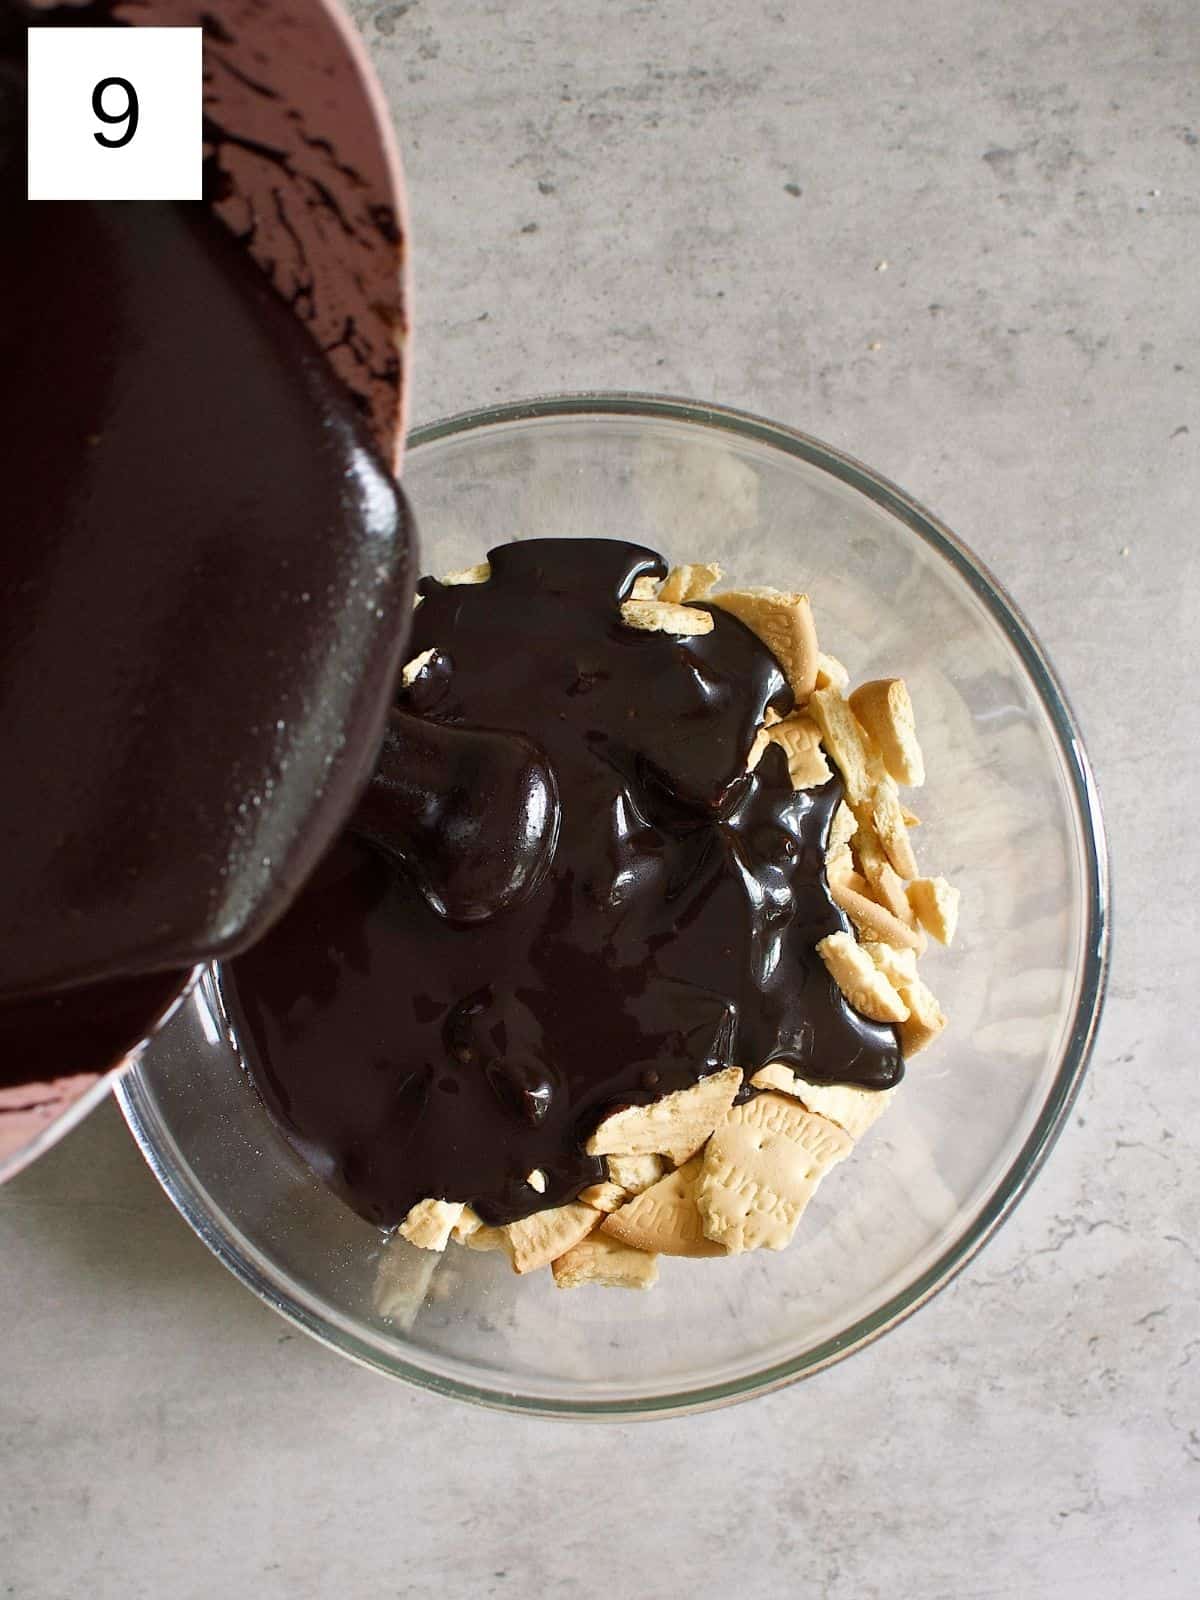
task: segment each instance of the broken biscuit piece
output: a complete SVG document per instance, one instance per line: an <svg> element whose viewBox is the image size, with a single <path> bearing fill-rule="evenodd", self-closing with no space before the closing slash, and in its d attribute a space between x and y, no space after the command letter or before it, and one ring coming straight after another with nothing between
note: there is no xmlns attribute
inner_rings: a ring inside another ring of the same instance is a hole
<svg viewBox="0 0 1200 1600"><path fill-rule="evenodd" d="M849 1005L857 1011L875 1021L896 1023L907 1019L909 1009L891 982L849 933L840 932L828 936L817 943L816 950Z"/></svg>
<svg viewBox="0 0 1200 1600"><path fill-rule="evenodd" d="M629 1197L626 1191L619 1185L609 1180L583 1188L577 1197L580 1202L606 1214L616 1211Z"/></svg>
<svg viewBox="0 0 1200 1600"><path fill-rule="evenodd" d="M869 897L853 881L853 877L837 874L828 876L830 898L852 921L863 939L873 938L903 949L909 949L920 952L923 944L922 935Z"/></svg>
<svg viewBox="0 0 1200 1600"><path fill-rule="evenodd" d="M922 926L941 944L949 945L954 937L957 925L960 895L958 890L941 877L929 878L918 878L908 885L907 894L911 907Z"/></svg>
<svg viewBox="0 0 1200 1600"><path fill-rule="evenodd" d="M910 984L905 986L902 991L905 1002L909 1008L909 1017L897 1027L901 1050L905 1059L909 1059L932 1043L944 1028L947 1020L935 996L925 983L918 977Z"/></svg>
<svg viewBox="0 0 1200 1600"><path fill-rule="evenodd" d="M444 1250L451 1233L463 1210L463 1203L433 1199L427 1199L412 1206L397 1231L411 1243L419 1248L439 1252Z"/></svg>
<svg viewBox="0 0 1200 1600"><path fill-rule="evenodd" d="M486 583L491 577L490 563L486 560L470 567L452 572L445 575L438 580L443 586L456 586Z"/></svg>
<svg viewBox="0 0 1200 1600"><path fill-rule="evenodd" d="M862 940L861 948L902 995L905 984L915 981L917 975L916 953L914 949L896 947L877 940Z"/></svg>
<svg viewBox="0 0 1200 1600"><path fill-rule="evenodd" d="M404 687L410 686L436 654L435 648L428 648L403 666L401 674L401 682Z"/></svg>
<svg viewBox="0 0 1200 1600"><path fill-rule="evenodd" d="M659 597L659 580L652 575L643 575L634 580L629 598L636 600L653 600Z"/></svg>
<svg viewBox="0 0 1200 1600"><path fill-rule="evenodd" d="M856 1141L885 1110L895 1089L872 1090L850 1085L833 1084L829 1085L814 1084L804 1079L783 1063L773 1062L759 1070L750 1081L755 1087L774 1090L799 1100L809 1111L819 1114L844 1129Z"/></svg>
<svg viewBox="0 0 1200 1600"><path fill-rule="evenodd" d="M823 1175L852 1151L853 1142L847 1131L789 1098L768 1090L730 1112L706 1146L695 1200L707 1237L733 1253L755 1248L782 1249L789 1243L799 1219Z"/></svg>
<svg viewBox="0 0 1200 1600"><path fill-rule="evenodd" d="M707 598L722 575L721 567L714 563L695 563L672 567L658 593L658 598L667 602L680 603Z"/></svg>
<svg viewBox="0 0 1200 1600"><path fill-rule="evenodd" d="M834 688L844 694L848 687L850 678L847 668L836 658L821 651L818 656L816 688Z"/></svg>
<svg viewBox="0 0 1200 1600"><path fill-rule="evenodd" d="M551 1263L555 1283L557 1287L564 1289L593 1284L604 1287L647 1290L657 1282L658 1274L657 1256L628 1245L617 1239L598 1232L591 1235Z"/></svg>
<svg viewBox="0 0 1200 1600"><path fill-rule="evenodd" d="M913 879L919 877L919 869L908 833L908 826L894 781L888 777L876 785L871 802L871 813L874 829L889 862L901 879Z"/></svg>
<svg viewBox="0 0 1200 1600"><path fill-rule="evenodd" d="M494 1227L482 1224L477 1228L472 1230L461 1240L469 1249L486 1252L504 1252L512 1260L512 1244L506 1227Z"/></svg>
<svg viewBox="0 0 1200 1600"><path fill-rule="evenodd" d="M808 702L809 713L819 726L824 744L840 771L844 782L846 800L856 812L869 801L880 769L879 758L850 706L837 689L832 688L815 690Z"/></svg>
<svg viewBox="0 0 1200 1600"><path fill-rule="evenodd" d="M710 612L677 604L667 604L658 599L647 600L631 599L623 602L620 608L622 621L628 626L641 631L666 633L682 637L701 635L711 632L714 625Z"/></svg>
<svg viewBox="0 0 1200 1600"><path fill-rule="evenodd" d="M464 1205L460 1214L451 1231L451 1236L457 1243L465 1244L470 1236L476 1233L485 1226L479 1217L470 1206Z"/></svg>
<svg viewBox="0 0 1200 1600"><path fill-rule="evenodd" d="M696 1191L703 1157L697 1157L664 1177L615 1213L607 1217L601 1225L602 1233L645 1252L684 1256L717 1256L725 1253L723 1247L707 1238L696 1202Z"/></svg>
<svg viewBox="0 0 1200 1600"><path fill-rule="evenodd" d="M765 644L779 662L798 705L804 706L816 684L819 655L815 625L807 595L763 587L723 592L708 596L710 603L735 616Z"/></svg>
<svg viewBox="0 0 1200 1600"><path fill-rule="evenodd" d="M853 838L858 826L856 817L845 801L840 801L831 821L827 851L832 852L840 846L849 844Z"/></svg>
<svg viewBox="0 0 1200 1600"><path fill-rule="evenodd" d="M787 760L789 775L794 789L801 790L819 786L829 781L832 773L821 747L821 733L815 722L803 713L794 713L765 730L767 739L783 748Z"/></svg>
<svg viewBox="0 0 1200 1600"><path fill-rule="evenodd" d="M652 1104L631 1106L611 1114L600 1123L585 1145L586 1154L620 1156L660 1154L667 1150L699 1146L728 1110L740 1086L742 1076L740 1068L730 1067L711 1074L688 1088L670 1093Z"/></svg>
<svg viewBox="0 0 1200 1600"><path fill-rule="evenodd" d="M587 1204L573 1203L534 1213L509 1225L503 1230L507 1237L514 1269L520 1275L547 1265L585 1238L600 1223L602 1214Z"/></svg>
<svg viewBox="0 0 1200 1600"><path fill-rule="evenodd" d="M916 919L905 890L905 885L889 861L874 824L869 805L858 807L859 825L852 843L852 850L859 867L869 886L869 895L901 922L910 927L915 927Z"/></svg>
<svg viewBox="0 0 1200 1600"><path fill-rule="evenodd" d="M841 844L826 851L825 866L827 879L831 880L837 876L844 881L857 879L856 888L860 883L864 894L868 886L855 870L853 858L849 844Z"/></svg>
<svg viewBox="0 0 1200 1600"><path fill-rule="evenodd" d="M849 703L860 723L878 747L888 772L897 783L919 787L925 780L924 758L916 736L914 712L906 683L902 678L873 680L860 686L849 696Z"/></svg>

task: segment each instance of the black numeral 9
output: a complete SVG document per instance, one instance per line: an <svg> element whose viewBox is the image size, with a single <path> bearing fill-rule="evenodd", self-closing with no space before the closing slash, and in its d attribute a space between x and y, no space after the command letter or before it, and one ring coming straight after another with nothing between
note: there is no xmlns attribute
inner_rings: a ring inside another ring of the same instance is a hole
<svg viewBox="0 0 1200 1600"><path fill-rule="evenodd" d="M120 135L110 137L101 132L95 132L94 137L101 146L108 148L121 148L131 141L137 130L139 114L138 97L133 85L124 77L108 77L97 83L93 91L92 106L95 115L103 122L113 127L123 123L128 124ZM117 113L106 112L102 103L105 89L118 88L124 91L126 99L125 109Z"/></svg>

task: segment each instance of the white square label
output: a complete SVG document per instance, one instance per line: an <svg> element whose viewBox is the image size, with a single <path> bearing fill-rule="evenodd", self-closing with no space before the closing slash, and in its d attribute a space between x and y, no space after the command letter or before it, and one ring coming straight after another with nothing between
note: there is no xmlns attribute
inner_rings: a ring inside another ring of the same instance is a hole
<svg viewBox="0 0 1200 1600"><path fill-rule="evenodd" d="M202 198L202 34L201 28L136 27L32 27L28 31L28 197L32 200L198 200Z"/></svg>

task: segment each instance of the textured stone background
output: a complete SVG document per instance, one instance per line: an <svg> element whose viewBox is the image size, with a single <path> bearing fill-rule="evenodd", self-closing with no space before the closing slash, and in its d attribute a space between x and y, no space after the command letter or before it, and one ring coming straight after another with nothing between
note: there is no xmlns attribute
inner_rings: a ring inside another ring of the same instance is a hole
<svg viewBox="0 0 1200 1600"><path fill-rule="evenodd" d="M172 1213L108 1107L0 1197L0 1594L29 1599L256 1596L263 1600L610 1596L950 1600L1183 1600L1196 1594L1200 1546L1200 1112L1194 1024L1197 854L1191 844L1197 777L1197 179L1200 174L1200 14L1194 0L988 3L741 0L412 0L354 7L396 109L410 177L418 273L417 421L502 396L592 386L650 388L718 399L792 422L868 460L934 508L1000 573L1043 636L1081 713L1107 803L1114 849L1118 941L1107 1021L1073 1124L1013 1221L951 1289L884 1342L803 1387L705 1418L610 1430L497 1418L384 1384L293 1333L231 1280Z"/></svg>

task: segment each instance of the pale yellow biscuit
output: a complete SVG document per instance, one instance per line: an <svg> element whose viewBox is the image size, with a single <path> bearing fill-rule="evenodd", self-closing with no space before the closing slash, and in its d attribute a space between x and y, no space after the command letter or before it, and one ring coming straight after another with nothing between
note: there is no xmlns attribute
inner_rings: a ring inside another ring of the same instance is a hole
<svg viewBox="0 0 1200 1600"><path fill-rule="evenodd" d="M880 970L901 994L905 985L917 979L917 963L915 949L898 948L878 940L863 940L861 947Z"/></svg>
<svg viewBox="0 0 1200 1600"><path fill-rule="evenodd" d="M960 895L958 890L941 877L917 879L908 886L908 900L922 926L940 943L948 946L953 940L957 925Z"/></svg>
<svg viewBox="0 0 1200 1600"><path fill-rule="evenodd" d="M856 716L878 747L887 770L896 782L918 787L925 782L924 758L916 736L914 712L906 683L902 678L874 680L862 685L851 693L849 702Z"/></svg>
<svg viewBox="0 0 1200 1600"><path fill-rule="evenodd" d="M856 817L845 801L840 801L831 820L828 848L831 851L842 845L848 845L853 838L858 826Z"/></svg>
<svg viewBox="0 0 1200 1600"><path fill-rule="evenodd" d="M901 1050L907 1060L931 1044L946 1026L947 1020L935 996L919 977L903 989L903 996L909 1008L909 1016L898 1028Z"/></svg>
<svg viewBox="0 0 1200 1600"><path fill-rule="evenodd" d="M629 599L621 604L621 619L627 626L641 631L660 632L683 637L707 634L713 630L713 618L709 612L677 604L666 604L660 600Z"/></svg>
<svg viewBox="0 0 1200 1600"><path fill-rule="evenodd" d="M889 861L883 845L876 831L869 803L857 808L858 826L851 845L854 857L869 886L868 895L886 909L893 917L911 928L916 927L916 918L907 896L904 884Z"/></svg>
<svg viewBox="0 0 1200 1600"><path fill-rule="evenodd" d="M856 1141L885 1110L896 1090L870 1090L851 1085L822 1085L809 1082L783 1063L775 1062L763 1067L750 1080L755 1087L775 1090L798 1100L810 1111L825 1117L845 1130Z"/></svg>
<svg viewBox="0 0 1200 1600"><path fill-rule="evenodd" d="M496 1251L505 1253L512 1259L512 1244L506 1227L494 1227L482 1224L470 1232L461 1240L470 1249L480 1251Z"/></svg>
<svg viewBox="0 0 1200 1600"><path fill-rule="evenodd" d="M860 883L864 894L868 887L865 882L855 870L853 856L849 845L843 843L827 851L825 861L825 868L828 879L837 877L845 881L853 879Z"/></svg>
<svg viewBox="0 0 1200 1600"><path fill-rule="evenodd" d="M779 745L784 751L793 788L799 790L819 786L828 781L832 774L821 748L820 730L812 719L802 713L794 713L765 730L767 739Z"/></svg>
<svg viewBox="0 0 1200 1600"><path fill-rule="evenodd" d="M909 926L862 892L849 877L836 875L829 878L829 893L835 904L849 916L863 938L875 938L899 948L913 949L919 953L923 946L923 939L918 930Z"/></svg>
<svg viewBox="0 0 1200 1600"><path fill-rule="evenodd" d="M801 1214L824 1174L851 1152L853 1141L845 1130L790 1099L768 1090L732 1111L706 1145L695 1199L707 1236L731 1253L756 1248L782 1249L789 1243Z"/></svg>
<svg viewBox="0 0 1200 1600"><path fill-rule="evenodd" d="M689 1256L713 1256L723 1254L723 1248L706 1238L696 1203L696 1189L702 1158L698 1157L664 1177L605 1220L601 1226L602 1233L650 1253Z"/></svg>
<svg viewBox="0 0 1200 1600"><path fill-rule="evenodd" d="M741 1069L730 1067L714 1073L688 1088L671 1093L650 1105L629 1107L604 1118L584 1147L589 1155L636 1155L655 1154L700 1144L730 1107L741 1083Z"/></svg>
<svg viewBox="0 0 1200 1600"><path fill-rule="evenodd" d="M658 1277L657 1256L632 1247L600 1232L586 1238L551 1264L556 1287L565 1289L591 1284L606 1287L646 1290L654 1286Z"/></svg>
<svg viewBox="0 0 1200 1600"><path fill-rule="evenodd" d="M401 1235L418 1248L440 1252L445 1249L451 1233L463 1210L462 1203L431 1199L427 1199L416 1204L410 1209L398 1230Z"/></svg>
<svg viewBox="0 0 1200 1600"><path fill-rule="evenodd" d="M574 1202L566 1205L538 1212L509 1225L503 1230L508 1238L514 1271L521 1274L543 1267L584 1239L600 1222L602 1214L590 1206Z"/></svg>
<svg viewBox="0 0 1200 1600"><path fill-rule="evenodd" d="M476 1233L485 1226L471 1207L464 1205L461 1214L451 1230L451 1236L457 1243L465 1244L470 1236Z"/></svg>
<svg viewBox="0 0 1200 1600"><path fill-rule="evenodd" d="M432 647L422 652L403 666L401 674L401 682L404 687L410 686L437 652Z"/></svg>
<svg viewBox="0 0 1200 1600"><path fill-rule="evenodd" d="M849 1005L862 1014L875 1021L897 1023L907 1018L909 1010L895 987L850 934L839 932L822 939L816 946L817 952Z"/></svg>
<svg viewBox="0 0 1200 1600"><path fill-rule="evenodd" d="M739 591L727 591L709 596L710 603L734 615L762 641L777 659L799 706L807 701L816 683L819 653L815 626L807 594L781 592L772 588L751 588Z"/></svg>
<svg viewBox="0 0 1200 1600"><path fill-rule="evenodd" d="M879 757L848 703L836 688L817 689L808 700L808 712L819 726L825 747L838 767L844 782L846 799L858 816L860 807L870 799L880 768Z"/></svg>
<svg viewBox="0 0 1200 1600"><path fill-rule="evenodd" d="M663 1151L664 1160L672 1167L678 1168L684 1166L702 1148L710 1134L706 1132L704 1135L669 1147Z"/></svg>
<svg viewBox="0 0 1200 1600"><path fill-rule="evenodd" d="M645 575L635 579L629 598L636 600L653 600L659 597L659 579L649 575Z"/></svg>
<svg viewBox="0 0 1200 1600"><path fill-rule="evenodd" d="M658 596L663 601L680 603L707 598L722 575L721 567L714 563L696 563L677 566L671 569L663 583Z"/></svg>
<svg viewBox="0 0 1200 1600"><path fill-rule="evenodd" d="M919 869L908 833L908 827L895 783L889 778L876 785L872 799L872 819L875 831L890 863L901 879L913 879L919 877Z"/></svg>
<svg viewBox="0 0 1200 1600"><path fill-rule="evenodd" d="M456 586L478 584L486 582L490 579L491 573L490 563L486 560L467 568L458 570L447 574L438 580L443 586Z"/></svg>

